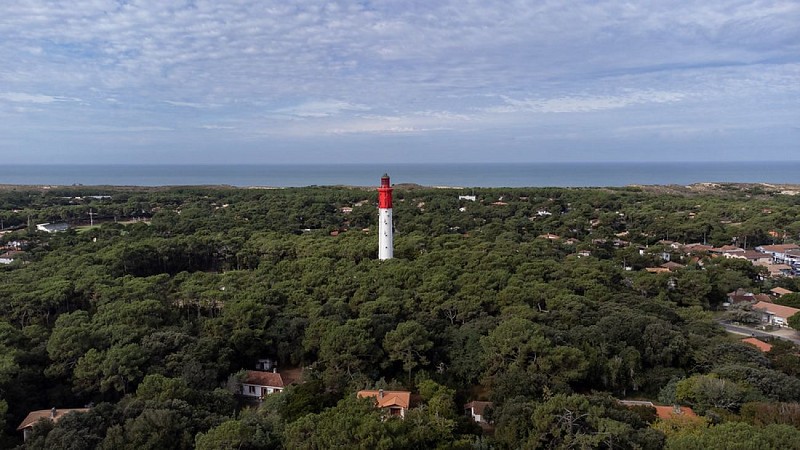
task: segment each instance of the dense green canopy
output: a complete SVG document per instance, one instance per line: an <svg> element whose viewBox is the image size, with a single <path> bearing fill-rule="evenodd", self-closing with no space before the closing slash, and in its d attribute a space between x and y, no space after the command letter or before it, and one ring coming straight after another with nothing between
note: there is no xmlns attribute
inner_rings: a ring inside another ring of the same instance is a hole
<svg viewBox="0 0 800 450"><path fill-rule="evenodd" d="M726 334L714 321L728 293L738 288L766 292L777 285L800 292L796 279L773 280L747 261L686 254L662 240L755 246L800 235L800 199L749 187L724 186L716 190L586 189L476 189L477 201L459 200L457 189L395 188L395 260L377 261L376 193L351 187L266 190L222 188L68 188L0 190L0 215L5 226L18 229L0 236L0 244L23 241L24 255L0 271L0 448L22 444L15 429L29 410L93 406L90 412L36 425L26 448L489 448L699 448L724 441L728 435L754 442L771 431L799 443L797 425L780 414L752 414L778 404L795 405L800 399L800 359L790 344L779 343L766 355ZM277 359L281 368L304 368L304 382L270 397L255 411L235 396L237 373L266 357ZM654 417L619 405L613 397L647 398L686 404L707 417L700 433L688 426L676 431L651 426ZM368 388L408 389L422 396L403 421L385 420L369 399L355 399L355 391ZM471 400L490 400L494 433L487 433L463 415L462 405ZM74 226L68 232L47 234L26 225L65 220ZM667 258L682 265L669 273L650 273L642 269L662 265ZM89 209L95 212L95 227L87 227ZM749 311L732 312L747 320Z"/></svg>

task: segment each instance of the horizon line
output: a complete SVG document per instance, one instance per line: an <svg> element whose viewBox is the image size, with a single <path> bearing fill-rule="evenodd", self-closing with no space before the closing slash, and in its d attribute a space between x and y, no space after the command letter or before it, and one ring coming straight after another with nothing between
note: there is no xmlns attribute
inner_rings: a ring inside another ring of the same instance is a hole
<svg viewBox="0 0 800 450"><path fill-rule="evenodd" d="M787 159L783 160L678 160L673 161L665 160L649 161L635 160L605 160L561 161L489 161L485 162L475 161L461 161L457 162L449 161L419 162L420 161L406 162L315 162L311 163L305 162L227 162L223 163L211 162L182 163L178 162L166 162L162 163L156 162L82 162L16 162L6 163L5 167L14 166L130 166L134 167L151 166L268 166L365 166L388 165L396 166L401 165L496 165L519 164L545 165L552 164L740 164L744 163L761 164L800 163L800 159Z"/></svg>

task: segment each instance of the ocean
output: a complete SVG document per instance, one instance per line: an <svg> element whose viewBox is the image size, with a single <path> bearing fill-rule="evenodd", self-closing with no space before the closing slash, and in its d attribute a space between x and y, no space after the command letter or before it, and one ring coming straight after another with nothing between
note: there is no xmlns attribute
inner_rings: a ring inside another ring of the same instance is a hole
<svg viewBox="0 0 800 450"><path fill-rule="evenodd" d="M242 187L291 187L340 185L376 186L382 173L390 174L393 184L412 183L429 186L472 187L615 187L630 185L686 185L701 182L720 182L800 184L800 161L787 162L636 162L518 163L392 164L236 165L5 165L0 173L0 184L21 185L90 185L144 186L227 185Z"/></svg>

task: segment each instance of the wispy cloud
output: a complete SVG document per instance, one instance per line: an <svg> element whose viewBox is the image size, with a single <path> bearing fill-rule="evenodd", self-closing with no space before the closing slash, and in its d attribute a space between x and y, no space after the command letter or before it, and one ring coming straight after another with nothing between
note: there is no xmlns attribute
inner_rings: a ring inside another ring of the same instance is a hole
<svg viewBox="0 0 800 450"><path fill-rule="evenodd" d="M303 118L321 118L333 116L346 112L359 111L368 111L370 108L364 105L350 103L345 101L333 100L326 100L322 101L314 101L306 102L294 106L276 109L276 113L288 115Z"/></svg>
<svg viewBox="0 0 800 450"><path fill-rule="evenodd" d="M4 93L0 93L0 100L4 100L12 102L21 103L47 104L49 103L71 101L80 101L79 99L66 97L55 96L40 94L32 94L17 92L8 92Z"/></svg>
<svg viewBox="0 0 800 450"><path fill-rule="evenodd" d="M487 112L508 113L520 112L563 113L580 113L622 108L634 105L639 105L653 103L668 103L677 102L686 97L685 94L674 92L644 91L635 91L621 94L597 96L590 95L561 97L546 99L515 99L504 96L505 105L486 108Z"/></svg>
<svg viewBox="0 0 800 450"><path fill-rule="evenodd" d="M163 102L173 106L180 107L185 107L189 108L202 109L218 107L220 105L214 104L209 104L189 102L181 101L176 101L166 100Z"/></svg>

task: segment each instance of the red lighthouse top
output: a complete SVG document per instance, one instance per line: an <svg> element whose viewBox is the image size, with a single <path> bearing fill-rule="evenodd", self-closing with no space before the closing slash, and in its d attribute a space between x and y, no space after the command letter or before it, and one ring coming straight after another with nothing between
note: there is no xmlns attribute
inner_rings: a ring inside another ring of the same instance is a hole
<svg viewBox="0 0 800 450"><path fill-rule="evenodd" d="M379 208L383 209L387 209L392 208L392 193L393 189L390 184L390 179L388 174L384 174L381 178L381 185L378 189L379 195Z"/></svg>

